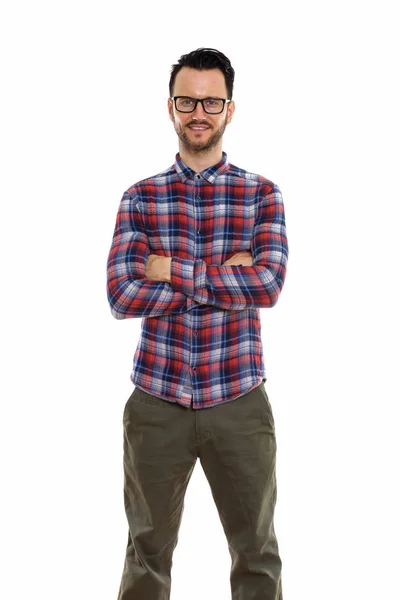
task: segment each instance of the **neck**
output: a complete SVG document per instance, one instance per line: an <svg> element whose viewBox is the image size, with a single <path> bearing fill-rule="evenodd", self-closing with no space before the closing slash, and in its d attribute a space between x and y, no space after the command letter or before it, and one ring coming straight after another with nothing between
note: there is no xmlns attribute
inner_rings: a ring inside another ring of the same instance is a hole
<svg viewBox="0 0 400 600"><path fill-rule="evenodd" d="M218 146L214 148L210 151L204 153L198 152L193 152L189 150L184 146L180 142L179 147L179 153L181 158L184 163L196 172L200 172L216 164L221 161L222 157L222 147Z"/></svg>

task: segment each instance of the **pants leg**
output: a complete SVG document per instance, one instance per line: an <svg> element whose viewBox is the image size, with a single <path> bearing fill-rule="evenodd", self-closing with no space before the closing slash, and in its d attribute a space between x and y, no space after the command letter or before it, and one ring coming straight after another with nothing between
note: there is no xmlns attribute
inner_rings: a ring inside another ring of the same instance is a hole
<svg viewBox="0 0 400 600"><path fill-rule="evenodd" d="M129 533L124 568L117 600L170 600L172 556L177 543L184 503L184 495L197 459L193 432L191 411L184 407L157 398L135 388L125 406L123 418L124 432L124 493L125 509L129 527Z"/></svg>
<svg viewBox="0 0 400 600"><path fill-rule="evenodd" d="M273 414L263 383L247 394L227 403L203 411L204 426L211 434L205 437L199 452L200 460L211 489L227 539L232 561L230 578L231 584L232 600L282 600L281 563L273 522L276 499L276 444Z"/></svg>

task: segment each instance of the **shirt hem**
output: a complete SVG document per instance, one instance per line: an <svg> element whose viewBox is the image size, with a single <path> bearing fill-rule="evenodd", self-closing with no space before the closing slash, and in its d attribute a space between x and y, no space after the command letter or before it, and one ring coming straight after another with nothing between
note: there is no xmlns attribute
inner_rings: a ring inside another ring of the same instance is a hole
<svg viewBox="0 0 400 600"><path fill-rule="evenodd" d="M190 407L195 410L199 410L214 407L237 399L249 393L260 385L267 380L265 375L260 374L257 379L257 382L247 389L239 394L235 395L231 398L225 398L220 400L205 404L199 406L194 404L193 399L192 402L187 403L179 399L175 399L155 393L153 390L146 389L132 379L133 384L138 388L147 393L158 398L166 401L171 403L180 404L180 405L188 408Z"/></svg>

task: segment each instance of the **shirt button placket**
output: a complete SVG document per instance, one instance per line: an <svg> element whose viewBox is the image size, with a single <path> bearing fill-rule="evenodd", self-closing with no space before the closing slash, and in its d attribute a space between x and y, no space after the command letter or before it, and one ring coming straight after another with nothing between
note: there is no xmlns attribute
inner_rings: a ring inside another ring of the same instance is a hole
<svg viewBox="0 0 400 600"><path fill-rule="evenodd" d="M201 176L198 172L195 176L195 185L193 189L194 203L194 218L196 226L199 220L197 212L198 203L201 199L199 192L196 184L200 183ZM196 372L196 359L197 361L196 351L194 351L192 346L192 372L194 376ZM195 239L194 255L194 259L198 258L198 252L196 240ZM198 330L193 331L192 343L195 344L196 339L198 334ZM193 327L197 328L196 317L194 314L194 320ZM195 230L198 237L201 232L200 228Z"/></svg>

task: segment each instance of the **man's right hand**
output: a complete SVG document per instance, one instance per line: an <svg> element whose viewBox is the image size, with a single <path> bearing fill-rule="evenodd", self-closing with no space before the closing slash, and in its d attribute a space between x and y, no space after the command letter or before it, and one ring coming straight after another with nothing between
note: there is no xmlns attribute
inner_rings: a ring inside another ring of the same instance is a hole
<svg viewBox="0 0 400 600"><path fill-rule="evenodd" d="M223 263L223 266L241 265L244 266L252 266L253 264L253 259L252 255L250 251L240 251Z"/></svg>

